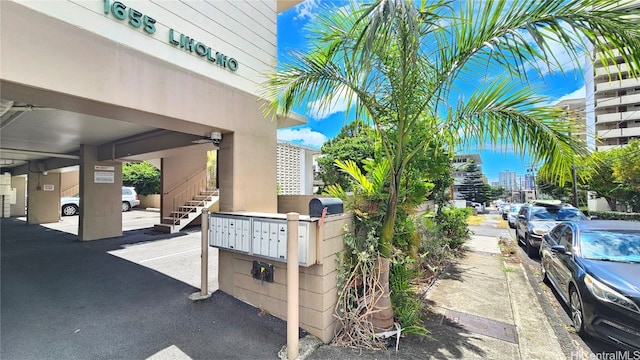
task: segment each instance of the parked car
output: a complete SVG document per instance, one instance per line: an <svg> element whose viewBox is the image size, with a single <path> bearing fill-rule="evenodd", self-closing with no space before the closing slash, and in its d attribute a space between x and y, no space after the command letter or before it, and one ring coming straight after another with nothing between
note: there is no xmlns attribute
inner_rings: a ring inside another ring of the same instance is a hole
<svg viewBox="0 0 640 360"><path fill-rule="evenodd" d="M554 288L570 309L570 316L576 330L580 335L589 334L629 350L640 351L640 269L640 223L631 221L593 220L557 224L545 237L541 247L541 273L544 280Z"/></svg>
<svg viewBox="0 0 640 360"><path fill-rule="evenodd" d="M507 213L507 220L509 227L515 229L516 227L516 223L518 214L523 204L517 203L515 204L511 204L511 205L508 212Z"/></svg>
<svg viewBox="0 0 640 360"><path fill-rule="evenodd" d="M506 204L502 204L499 209L499 211L504 221L508 219L508 213L511 207L511 204L507 203Z"/></svg>
<svg viewBox="0 0 640 360"><path fill-rule="evenodd" d="M137 193L133 187L122 187L122 212L128 211L132 208L141 205ZM71 197L65 197L61 198L61 212L62 216L70 216L78 214L79 210L80 202L79 196L75 196Z"/></svg>
<svg viewBox="0 0 640 360"><path fill-rule="evenodd" d="M564 221L580 221L590 219L581 212L581 211L569 204L558 202L533 202L535 203L526 204L521 207L516 220L516 237L520 243L524 244L528 256L533 258L538 256L541 243L544 235L554 226L559 222Z"/></svg>
<svg viewBox="0 0 640 360"><path fill-rule="evenodd" d="M473 201L471 205L477 212L478 213L484 213L485 208L484 205L484 204L474 202Z"/></svg>
<svg viewBox="0 0 640 360"><path fill-rule="evenodd" d="M132 208L140 205L140 201L137 193L133 187L122 187L122 211L124 212L128 211Z"/></svg>

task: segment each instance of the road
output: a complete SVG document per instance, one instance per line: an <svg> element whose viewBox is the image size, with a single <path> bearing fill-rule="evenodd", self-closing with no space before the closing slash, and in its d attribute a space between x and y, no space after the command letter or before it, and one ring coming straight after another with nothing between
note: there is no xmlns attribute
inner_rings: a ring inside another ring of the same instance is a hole
<svg viewBox="0 0 640 360"><path fill-rule="evenodd" d="M550 308L555 311L556 318L560 320L570 339L574 344L581 359L596 358L599 354L612 353L620 350L620 349L594 338L586 338L584 339L577 335L573 329L571 320L569 316L569 308L562 301L558 294L552 288L541 281L540 274L540 266L539 259L532 259L528 257L524 248L520 245L518 248L519 253L518 257L528 269L536 278L537 291L544 293L550 304ZM488 208L483 215L487 218L480 226L469 226L475 235L487 236L504 237L511 239L516 243L515 230L506 228L506 223L498 213L496 209Z"/></svg>

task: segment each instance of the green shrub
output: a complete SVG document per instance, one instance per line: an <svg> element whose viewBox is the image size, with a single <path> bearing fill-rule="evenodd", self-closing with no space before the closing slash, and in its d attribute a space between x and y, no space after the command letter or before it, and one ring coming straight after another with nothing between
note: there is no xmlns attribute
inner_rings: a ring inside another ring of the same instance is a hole
<svg viewBox="0 0 640 360"><path fill-rule="evenodd" d="M150 163L146 161L139 163L126 163L122 165L122 182L124 186L134 187L137 193L141 195L160 194L160 171Z"/></svg>
<svg viewBox="0 0 640 360"><path fill-rule="evenodd" d="M471 233L468 227L467 220L471 215L471 208L461 208L447 207L438 212L435 217L435 225L438 232L445 240L451 249L457 249L471 238Z"/></svg>
<svg viewBox="0 0 640 360"><path fill-rule="evenodd" d="M415 266L415 260L397 251L391 259L389 284L391 301L395 316L402 329L405 334L411 333L421 335L427 335L427 330L423 325L423 321L421 317L422 313L423 304L416 292L415 287L410 283L420 275Z"/></svg>
<svg viewBox="0 0 640 360"><path fill-rule="evenodd" d="M636 221L640 221L640 213L628 213L624 212L606 211L584 211L589 216L593 216L600 220L619 220Z"/></svg>

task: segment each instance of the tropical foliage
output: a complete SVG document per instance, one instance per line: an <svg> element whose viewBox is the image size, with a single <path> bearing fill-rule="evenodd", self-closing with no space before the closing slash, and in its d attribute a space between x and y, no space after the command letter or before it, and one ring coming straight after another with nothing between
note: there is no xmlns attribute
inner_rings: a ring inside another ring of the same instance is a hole
<svg viewBox="0 0 640 360"><path fill-rule="evenodd" d="M607 151L596 152L592 154L586 164L579 169L581 176L585 179L585 183L582 188L596 192L597 196L606 198L611 209L615 210L618 204L625 205L631 207L634 212L640 212L640 140L632 140L624 147L611 149Z"/></svg>
<svg viewBox="0 0 640 360"><path fill-rule="evenodd" d="M374 130L363 121L357 120L344 126L337 136L325 142L322 146L321 150L322 156L317 159L318 163L322 170L320 175L324 183L328 185L337 184L347 189L350 185L348 175L338 169L335 165L336 160L344 161L349 160L355 161L359 168L364 171L364 164L362 160L374 158L374 154L376 134Z"/></svg>
<svg viewBox="0 0 640 360"><path fill-rule="evenodd" d="M462 182L459 187L459 192L463 195L465 200L480 203L486 203L489 199L491 189L489 185L485 184L481 170L474 162L467 164L463 171L464 175L463 176Z"/></svg>
<svg viewBox="0 0 640 360"><path fill-rule="evenodd" d="M448 153L459 146L478 142L499 145L508 143L518 152L528 151L536 163L546 163L545 171L553 178L561 182L567 178L575 156L587 154L584 144L569 134L576 133L573 124L563 120L563 111L540 105L543 100L527 84L529 80L566 65L553 49L562 48L579 67L588 43L604 54L602 62L615 64L613 49L619 50L624 61L640 69L640 47L638 25L626 10L614 9L610 0L536 1L524 0L502 1L433 1L379 0L370 4L354 3L315 18L313 46L305 53L293 54L293 61L281 64L281 69L269 79L265 96L273 101L267 111L274 116L281 112L288 112L298 105L314 100L326 112L337 100L346 99L358 118L371 122L380 138L379 164L388 163L388 170L382 179L384 192L383 206L378 207L383 223L377 233L380 273L388 272L399 217L403 176L410 170L412 161L430 151ZM392 327L387 311L388 284L382 279L384 293L380 298L380 328ZM504 73L489 71L499 67ZM461 94L463 89L471 89L471 93Z"/></svg>
<svg viewBox="0 0 640 360"><path fill-rule="evenodd" d="M157 194L160 193L160 170L147 161L144 161L139 163L124 163L122 166L123 186L135 187L137 193L141 195Z"/></svg>

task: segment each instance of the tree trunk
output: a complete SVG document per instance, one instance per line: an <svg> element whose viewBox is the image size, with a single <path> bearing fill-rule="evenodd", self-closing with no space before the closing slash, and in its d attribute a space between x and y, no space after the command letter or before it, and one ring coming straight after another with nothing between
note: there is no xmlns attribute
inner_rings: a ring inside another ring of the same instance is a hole
<svg viewBox="0 0 640 360"><path fill-rule="evenodd" d="M376 333L392 330L394 326L394 316L390 298L389 281L390 257L392 253L392 243L395 227L396 215L398 199L397 194L398 180L396 176L392 174L391 179L389 200L382 227L378 250L379 254L377 264L379 272L379 281L382 293L374 305L374 309L376 312L372 317L373 326Z"/></svg>
<svg viewBox="0 0 640 360"><path fill-rule="evenodd" d="M377 293L376 297L380 296L377 301L374 308L375 308L376 312L372 314L371 319L374 329L376 333L392 330L394 326L394 316L390 298L389 279L390 259L380 256L379 255L377 262L377 266L379 270L379 278L378 280L382 288L381 290L382 294Z"/></svg>

